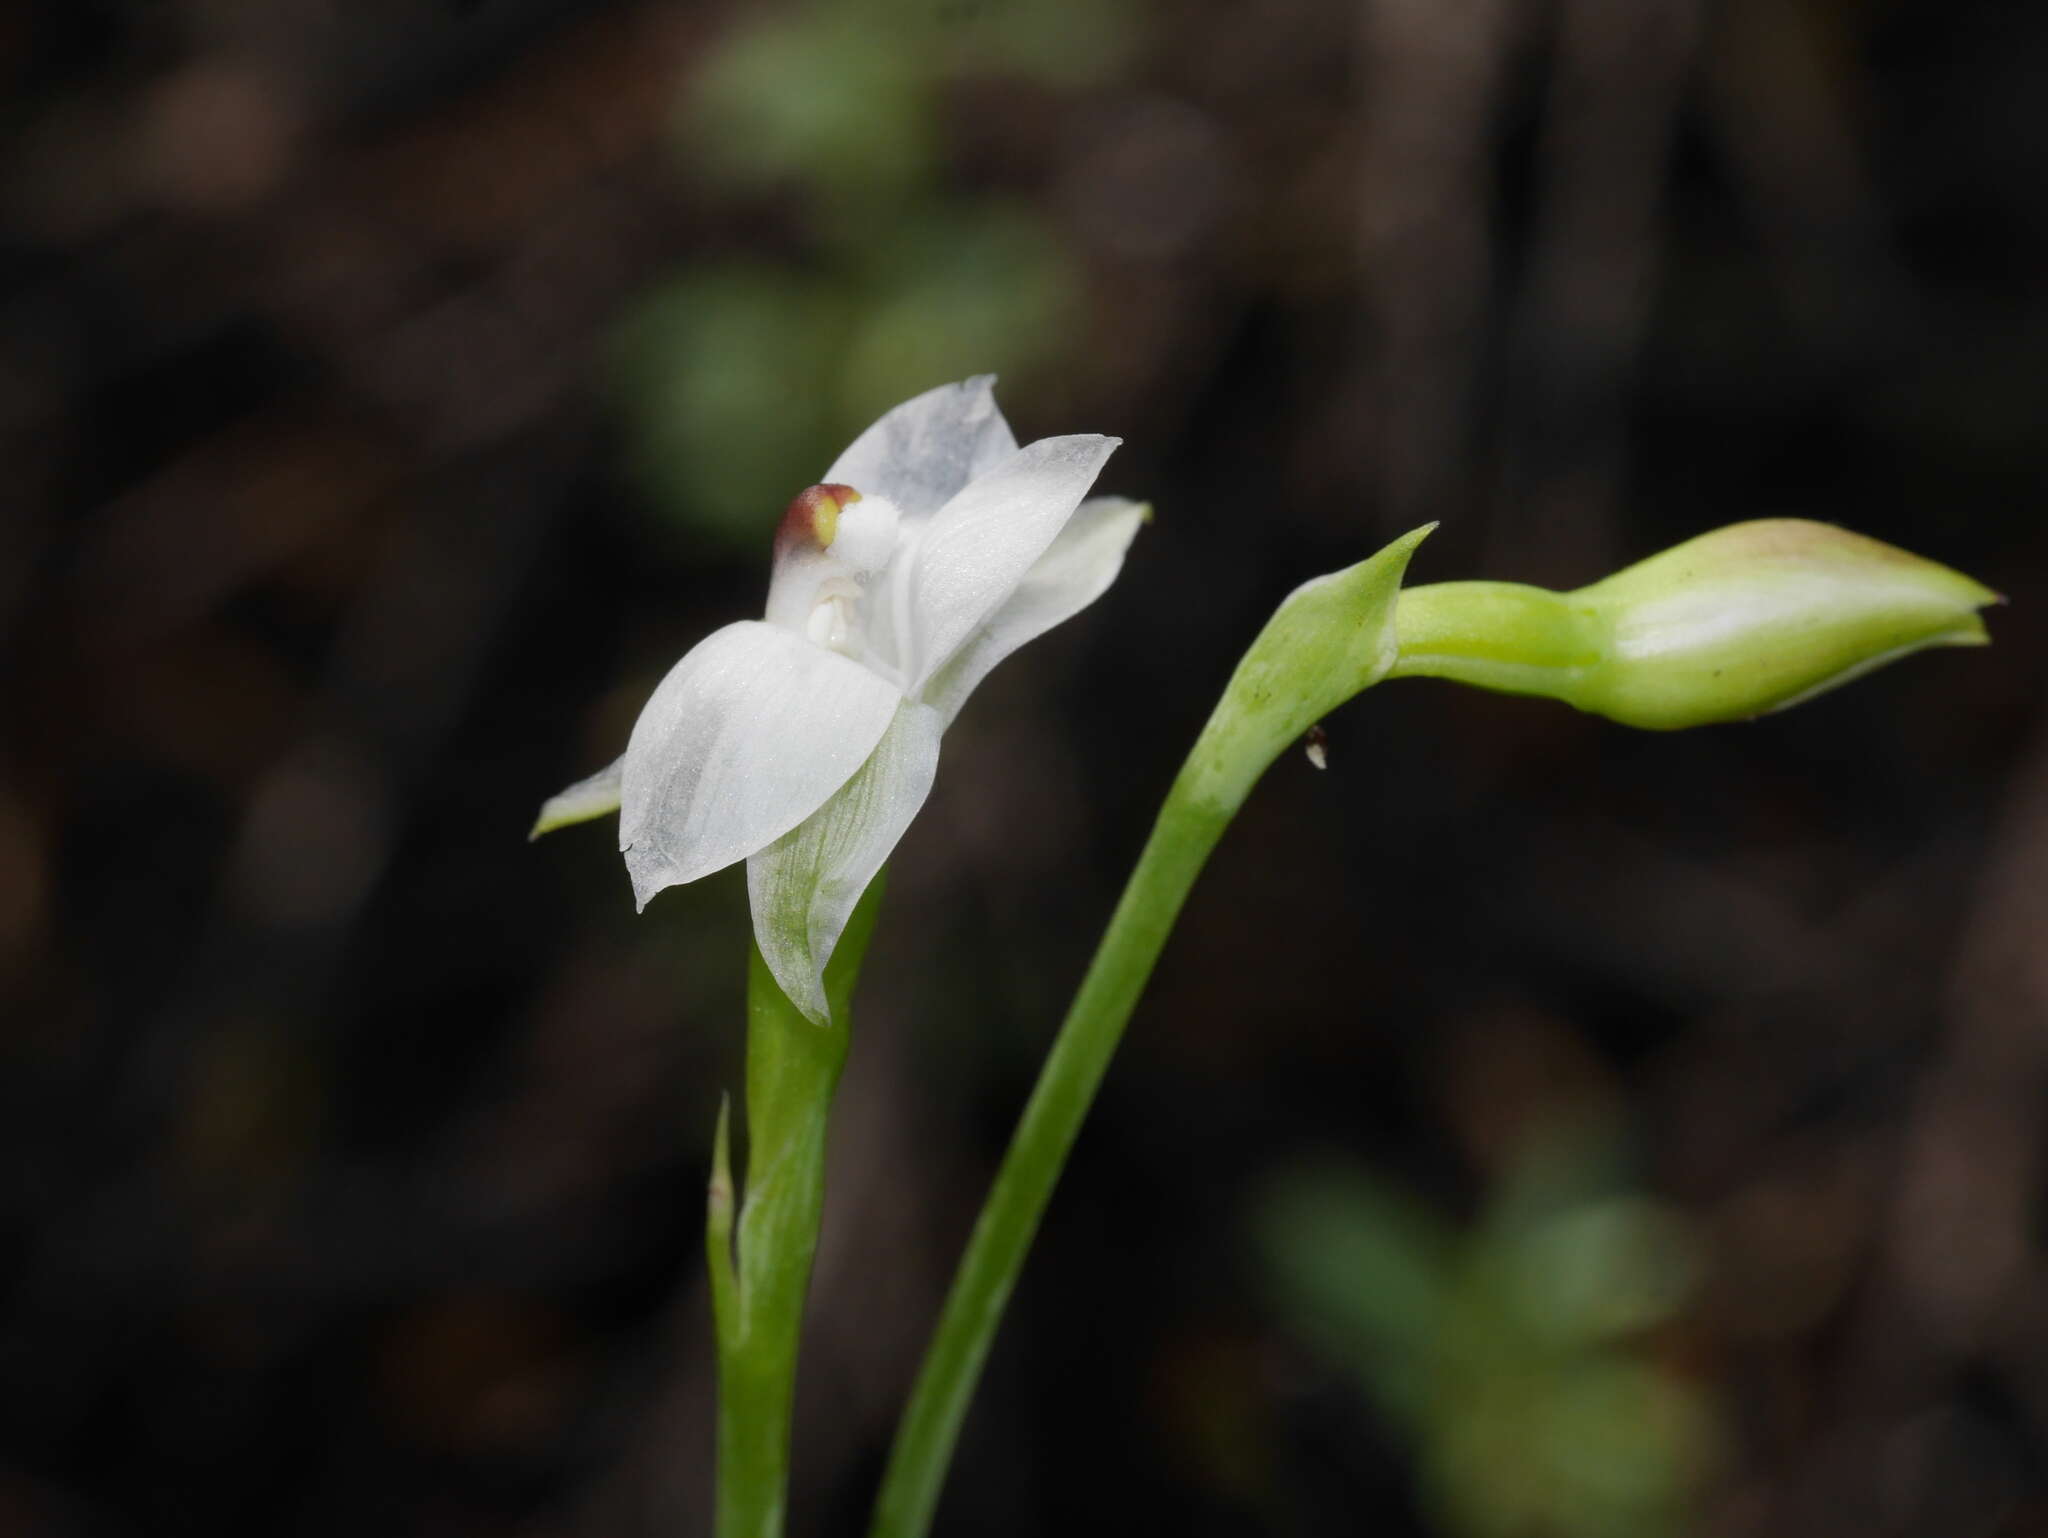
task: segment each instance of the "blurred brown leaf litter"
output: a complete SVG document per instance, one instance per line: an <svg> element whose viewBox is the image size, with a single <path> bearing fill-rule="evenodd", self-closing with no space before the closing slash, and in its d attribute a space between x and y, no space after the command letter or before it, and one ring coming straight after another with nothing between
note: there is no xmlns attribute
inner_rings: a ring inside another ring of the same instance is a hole
<svg viewBox="0 0 2048 1538"><path fill-rule="evenodd" d="M1328 721L1330 771L1283 759L1197 889L1028 1270L940 1515L943 1530L1990 1536L2048 1531L2048 1294L2042 1244L2043 543L2048 14L1987 0L1119 0L791 0L791 4L29 0L0 18L0 412L9 494L0 499L0 950L8 1300L0 1319L0 1532L620 1535L706 1531L711 1391L697 1224L714 1105L736 1076L744 895L731 879L670 894L637 921L604 838L522 842L538 798L610 757L658 672L700 633L756 608L774 514L880 406L946 378L994 368L1021 434L1100 429L1127 439L1105 487L1158 505L1123 581L1097 609L995 676L949 737L946 774L902 851L862 996L800 1402L794 1531L855 1532L931 1312L1030 1075L1166 782L1241 647L1282 593L1424 519L1444 519L1414 574L1573 585L1716 524L1776 514L1838 521L1949 562L2009 594L1988 653L1923 658L1782 718L1654 740L1531 703L1402 683Z"/></svg>

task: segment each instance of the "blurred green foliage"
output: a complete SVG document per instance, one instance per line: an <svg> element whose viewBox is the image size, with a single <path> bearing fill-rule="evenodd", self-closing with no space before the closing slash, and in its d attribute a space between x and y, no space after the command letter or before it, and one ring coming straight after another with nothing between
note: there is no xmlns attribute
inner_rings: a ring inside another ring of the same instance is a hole
<svg viewBox="0 0 2048 1538"><path fill-rule="evenodd" d="M679 114L677 144L690 173L724 199L772 198L796 212L801 233L781 255L740 265L694 264L654 290L629 313L616 336L612 363L637 466L659 516L689 533L749 550L760 544L789 495L823 473L835 452L888 406L943 381L985 371L1025 380L1071 356L1078 337L1078 265L1056 231L1027 200L954 186L941 151L948 92L1000 77L1049 90L1099 84L1122 63L1135 32L1123 0L1045 0L1006 6L893 0L857 5L822 1L777 12L728 35L705 61Z"/></svg>
<svg viewBox="0 0 2048 1538"><path fill-rule="evenodd" d="M1691 1294L1699 1269L1698 1245L1680 1215L1627 1189L1609 1149L1567 1140L1529 1150L1469 1229L1462 1230L1402 1192L1356 1169L1301 1172L1272 1191L1259 1213L1262 1245L1277 1306L1309 1345L1350 1374L1415 1445L1425 1502L1441 1530L1467 1538L1660 1538L1681 1532L1719 1441L1715 1410L1701 1389L1657 1355L1653 1331L1672 1322Z"/></svg>
<svg viewBox="0 0 2048 1538"><path fill-rule="evenodd" d="M680 144L695 170L738 189L786 185L854 215L864 206L887 205L929 182L937 159L935 75L916 38L900 39L849 7L827 5L778 14L730 37L708 61L682 114Z"/></svg>

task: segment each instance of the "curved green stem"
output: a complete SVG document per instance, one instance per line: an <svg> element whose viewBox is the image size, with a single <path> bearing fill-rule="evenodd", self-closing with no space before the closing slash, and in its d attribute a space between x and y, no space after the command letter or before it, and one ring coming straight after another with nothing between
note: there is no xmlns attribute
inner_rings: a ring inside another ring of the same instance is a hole
<svg viewBox="0 0 2048 1538"><path fill-rule="evenodd" d="M1393 603L1409 555L1427 529L1405 536L1370 560L1305 585L1288 598L1242 660L1170 791L1037 1082L967 1247L898 1432L870 1528L873 1538L919 1538L927 1531L961 1424L1022 1263L1104 1073L1194 881L1217 841L1266 767L1318 718L1385 675L1395 658Z"/></svg>
<svg viewBox="0 0 2048 1538"><path fill-rule="evenodd" d="M1026 1107L963 1258L898 1433L870 1531L878 1538L910 1538L927 1530L957 1436L1005 1306L1070 1150L1137 1001L1197 874L1229 820L1229 813L1194 803L1178 786L1162 811Z"/></svg>

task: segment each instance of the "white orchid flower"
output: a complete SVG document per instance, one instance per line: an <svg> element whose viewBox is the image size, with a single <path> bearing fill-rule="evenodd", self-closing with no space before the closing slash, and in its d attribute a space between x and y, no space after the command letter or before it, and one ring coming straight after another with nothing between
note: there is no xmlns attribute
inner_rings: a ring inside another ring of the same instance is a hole
<svg viewBox="0 0 2048 1538"><path fill-rule="evenodd" d="M821 974L857 902L929 794L942 734L973 689L1009 653L1087 606L1112 583L1147 508L1120 498L1083 499L1119 439L1091 434L1043 439L1020 449L993 399L990 376L938 388L896 407L860 435L817 484L794 498L777 531L765 619L728 624L687 652L651 695L618 762L545 803L533 834L620 810L620 843L639 908L666 887L696 880L745 858L757 944L779 985L812 1020L829 1018Z"/></svg>

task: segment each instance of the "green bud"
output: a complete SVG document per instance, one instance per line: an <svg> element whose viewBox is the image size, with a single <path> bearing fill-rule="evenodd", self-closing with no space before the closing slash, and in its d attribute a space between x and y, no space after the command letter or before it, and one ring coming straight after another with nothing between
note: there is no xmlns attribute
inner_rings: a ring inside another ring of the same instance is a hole
<svg viewBox="0 0 2048 1538"><path fill-rule="evenodd" d="M1997 594L1949 568L1841 528L1803 520L1749 521L1710 532L1577 591L1562 594L1514 584L1470 582L1417 587L1401 593L1396 620L1401 655L1389 676L1436 676L1506 692L1548 696L1633 727L1671 729L1749 718L1797 704L1908 653L1934 646L1987 644L1978 608L2001 601Z"/></svg>

